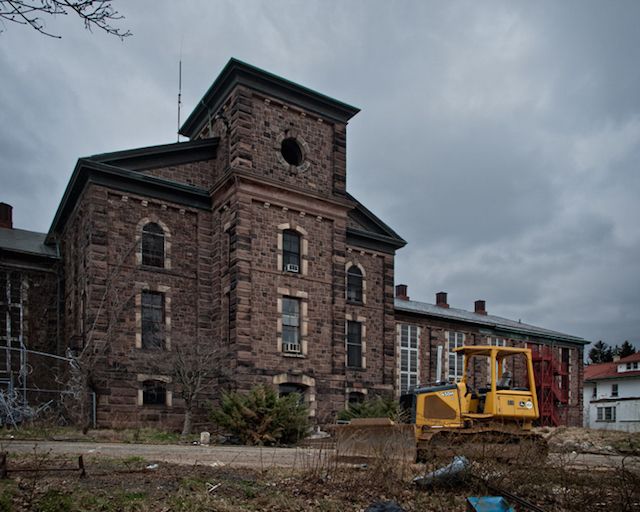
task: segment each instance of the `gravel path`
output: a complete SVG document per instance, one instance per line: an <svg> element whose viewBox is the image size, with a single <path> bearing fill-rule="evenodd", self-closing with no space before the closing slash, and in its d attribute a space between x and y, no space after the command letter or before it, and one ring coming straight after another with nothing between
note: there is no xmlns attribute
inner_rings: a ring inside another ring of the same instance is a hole
<svg viewBox="0 0 640 512"><path fill-rule="evenodd" d="M236 446L165 445L117 443L104 443L49 441L24 441L13 440L0 443L0 451L6 451L10 453L33 453L34 449L40 452L49 452L53 454L65 454L119 458L138 456L152 462L163 462L188 465L196 464L218 466L225 465L268 469L272 467L301 468L312 468L328 455L328 451L309 448L279 448Z"/></svg>
<svg viewBox="0 0 640 512"><path fill-rule="evenodd" d="M288 468L311 469L318 466L325 458L332 455L332 450L320 450L316 448L274 448L239 446L160 445L117 443L104 443L49 441L24 441L12 440L0 442L0 451L6 451L10 453L33 453L34 449L40 452L49 452L53 454L64 454L121 458L139 456L150 462L163 462L188 465L196 465L250 467L255 469ZM587 454L564 454L552 453L549 457L550 462L578 468L611 467L619 467L623 465L628 469L640 472L640 457L629 457Z"/></svg>

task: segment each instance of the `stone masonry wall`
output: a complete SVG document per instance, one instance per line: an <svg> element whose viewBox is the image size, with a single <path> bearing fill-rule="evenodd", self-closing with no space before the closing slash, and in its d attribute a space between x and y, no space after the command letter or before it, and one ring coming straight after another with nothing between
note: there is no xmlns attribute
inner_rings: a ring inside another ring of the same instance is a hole
<svg viewBox="0 0 640 512"><path fill-rule="evenodd" d="M68 225L65 246L71 251L84 226L90 232L89 241L77 255L87 255L85 273L74 273L71 254L68 262L67 295L72 298L84 286L86 318L82 346L88 344L96 359L92 385L98 396L98 425L114 427L148 425L178 427L182 416L180 391L174 380L175 350L179 347L190 347L197 342L207 344L215 351L215 344L211 296L206 291L211 275L210 253L212 249L210 213L182 207L175 204L112 192L102 187L89 186L81 203L90 205L87 212L81 207ZM164 349L142 349L140 339L141 332L140 313L142 289L164 292L166 321L165 345ZM165 229L166 249L165 268L146 267L141 264L139 239L142 226L149 221L157 222ZM148 378L165 380L167 389L172 395L165 406L139 405L141 382Z"/></svg>
<svg viewBox="0 0 640 512"><path fill-rule="evenodd" d="M143 171L143 173L157 177L209 190L215 182L219 175L216 168L216 159L209 160L152 169Z"/></svg>

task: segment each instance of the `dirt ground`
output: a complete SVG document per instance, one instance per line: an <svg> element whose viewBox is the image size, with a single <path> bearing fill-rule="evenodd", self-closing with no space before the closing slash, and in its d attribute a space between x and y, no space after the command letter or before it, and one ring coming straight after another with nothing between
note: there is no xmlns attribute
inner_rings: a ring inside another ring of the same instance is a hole
<svg viewBox="0 0 640 512"><path fill-rule="evenodd" d="M96 454L85 456L86 478L80 478L76 458L44 452L28 455L10 454L8 460L8 479L0 480L0 511L7 511L222 511L362 511L375 502L393 500L409 512L464 511L466 496L496 494L485 482L513 493L545 510L574 512L640 510L640 479L637 474L619 469L568 471L560 465L510 464L475 463L459 482L427 489L417 488L412 482L413 477L424 473L426 469L417 465L406 466L380 461L364 466L348 466L322 462L294 469L271 466L261 470L227 465L182 465L152 462L141 457L109 458ZM54 472L49 469L64 467L72 470L67 472ZM40 469L36 472L22 473L20 469Z"/></svg>
<svg viewBox="0 0 640 512"><path fill-rule="evenodd" d="M190 444L147 444L95 442L0 440L0 451L7 453L8 478L0 480L0 511L204 511L363 511L374 502L394 500L408 512L464 511L467 496L497 494L496 489L510 492L548 511L640 511L640 457L637 450L637 437L619 433L605 433L575 429L541 429L541 433L548 438L553 452L546 461L523 459L504 464L491 459L474 461L462 479L449 485L425 489L417 488L412 479L447 463L437 460L429 465L407 464L389 460L375 460L363 465L338 464L334 459L332 450L327 448L266 448L235 446L201 446ZM79 478L78 455L83 456L87 477ZM50 471L56 468L68 468L63 472Z"/></svg>
<svg viewBox="0 0 640 512"><path fill-rule="evenodd" d="M629 433L618 431L597 430L573 427L559 427L555 428L544 427L536 430L545 437L549 445L550 451L560 453L585 453L607 455L640 455L640 433Z"/></svg>

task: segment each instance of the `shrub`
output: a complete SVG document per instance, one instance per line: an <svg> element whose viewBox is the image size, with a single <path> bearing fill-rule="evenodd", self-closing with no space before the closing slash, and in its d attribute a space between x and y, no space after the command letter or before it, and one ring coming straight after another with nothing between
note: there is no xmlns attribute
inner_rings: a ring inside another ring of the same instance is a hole
<svg viewBox="0 0 640 512"><path fill-rule="evenodd" d="M349 408L342 411L338 414L338 420L350 420L356 418L376 418L387 417L393 420L399 420L401 415L399 403L393 397L379 396L375 396L358 403L353 403L349 404Z"/></svg>
<svg viewBox="0 0 640 512"><path fill-rule="evenodd" d="M302 403L301 396L295 393L280 397L273 387L259 385L252 388L248 393L234 392L223 393L219 408L212 410L212 418L214 422L237 438L244 444L262 445L285 444L294 443L305 437L310 427L308 419L308 408Z"/></svg>

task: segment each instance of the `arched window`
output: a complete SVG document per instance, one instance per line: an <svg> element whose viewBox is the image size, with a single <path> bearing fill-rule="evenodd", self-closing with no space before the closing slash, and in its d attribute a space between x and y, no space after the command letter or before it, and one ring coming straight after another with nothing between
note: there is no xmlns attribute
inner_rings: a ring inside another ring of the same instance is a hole
<svg viewBox="0 0 640 512"><path fill-rule="evenodd" d="M347 301L358 303L363 303L363 274L359 267L352 265L347 271Z"/></svg>
<svg viewBox="0 0 640 512"><path fill-rule="evenodd" d="M282 254L283 268L282 270L290 272L299 273L300 271L300 235L294 230L287 229L283 233L283 249Z"/></svg>
<svg viewBox="0 0 640 512"><path fill-rule="evenodd" d="M143 395L143 405L166 405L166 387L164 383L156 380L147 380L142 383Z"/></svg>
<svg viewBox="0 0 640 512"><path fill-rule="evenodd" d="M165 264L165 235L161 226L153 222L149 222L142 228L142 264L155 267L164 268Z"/></svg>

